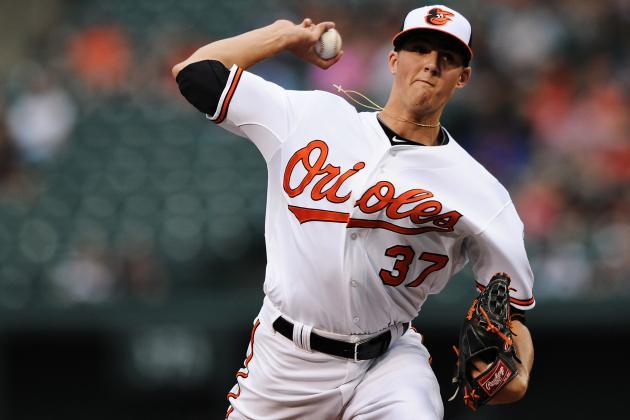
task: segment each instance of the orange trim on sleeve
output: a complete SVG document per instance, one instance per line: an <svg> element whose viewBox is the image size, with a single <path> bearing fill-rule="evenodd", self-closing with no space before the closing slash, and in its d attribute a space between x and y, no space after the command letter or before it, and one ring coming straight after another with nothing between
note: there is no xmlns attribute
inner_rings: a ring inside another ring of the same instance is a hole
<svg viewBox="0 0 630 420"><path fill-rule="evenodd" d="M227 115L228 109L232 98L239 82L242 74L243 70L242 68L238 67L235 75L233 79L228 92L223 102L220 114L214 122L217 124L223 122Z"/></svg>
<svg viewBox="0 0 630 420"><path fill-rule="evenodd" d="M532 305L535 301L535 299L533 296L529 299L525 300L519 299L512 297L510 297L510 302L521 306L528 306ZM475 284L477 288L481 291L485 290L486 286L476 281Z"/></svg>

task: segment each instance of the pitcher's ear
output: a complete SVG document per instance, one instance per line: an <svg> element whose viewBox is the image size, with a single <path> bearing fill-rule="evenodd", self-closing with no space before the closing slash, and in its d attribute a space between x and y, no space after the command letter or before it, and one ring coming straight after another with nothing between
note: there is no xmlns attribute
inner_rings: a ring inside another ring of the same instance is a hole
<svg viewBox="0 0 630 420"><path fill-rule="evenodd" d="M396 74L398 59L398 52L394 51L390 51L388 58L388 66L391 74Z"/></svg>
<svg viewBox="0 0 630 420"><path fill-rule="evenodd" d="M462 88L467 84L471 77L471 73L472 71L471 67L466 67L461 72L457 81L456 87L458 88Z"/></svg>

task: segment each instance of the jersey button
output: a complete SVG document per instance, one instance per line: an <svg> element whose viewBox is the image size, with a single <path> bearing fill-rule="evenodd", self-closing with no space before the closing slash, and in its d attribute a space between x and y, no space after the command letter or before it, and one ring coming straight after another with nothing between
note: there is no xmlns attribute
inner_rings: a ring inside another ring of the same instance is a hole
<svg viewBox="0 0 630 420"><path fill-rule="evenodd" d="M356 233L352 233L350 236L352 240L356 240L358 236Z"/></svg>
<svg viewBox="0 0 630 420"><path fill-rule="evenodd" d="M353 321L355 324L359 322L360 318L359 317L355 317L354 316Z"/></svg>
<svg viewBox="0 0 630 420"><path fill-rule="evenodd" d="M350 282L352 287L357 287L358 285L357 281L353 280L351 280L351 282Z"/></svg>

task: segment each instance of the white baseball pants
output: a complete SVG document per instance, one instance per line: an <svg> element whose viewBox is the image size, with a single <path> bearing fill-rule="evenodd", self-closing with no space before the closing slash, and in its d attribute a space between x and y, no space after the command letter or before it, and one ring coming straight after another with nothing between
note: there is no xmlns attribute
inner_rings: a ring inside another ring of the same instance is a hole
<svg viewBox="0 0 630 420"><path fill-rule="evenodd" d="M406 419L437 420L443 418L443 407L438 383L429 363L429 353L422 343L421 335L411 329L393 343L384 355L376 359L357 362L317 352L310 352L295 346L293 342L273 330L272 325L278 314L265 299L265 304L255 322L244 365L237 374L237 382L228 395L229 407L225 419L278 420L282 419L343 420L355 419L360 420Z"/></svg>

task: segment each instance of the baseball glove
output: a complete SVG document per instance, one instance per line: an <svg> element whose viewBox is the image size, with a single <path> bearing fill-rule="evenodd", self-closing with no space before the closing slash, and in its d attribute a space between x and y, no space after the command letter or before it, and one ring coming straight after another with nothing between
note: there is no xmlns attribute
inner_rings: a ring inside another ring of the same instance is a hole
<svg viewBox="0 0 630 420"><path fill-rule="evenodd" d="M454 395L448 401L452 401L455 397L461 387L464 393L464 403L473 411L487 403L501 389L518 374L517 365L520 361L516 355L512 340L512 333L510 327L510 306L509 302L510 278L506 273L497 273L492 278L486 288L477 296L469 310L462 326L459 339L459 348L454 347L458 359L453 383L457 385ZM487 363L488 367L477 376L473 378L471 373L474 369L473 361L479 359Z"/></svg>

